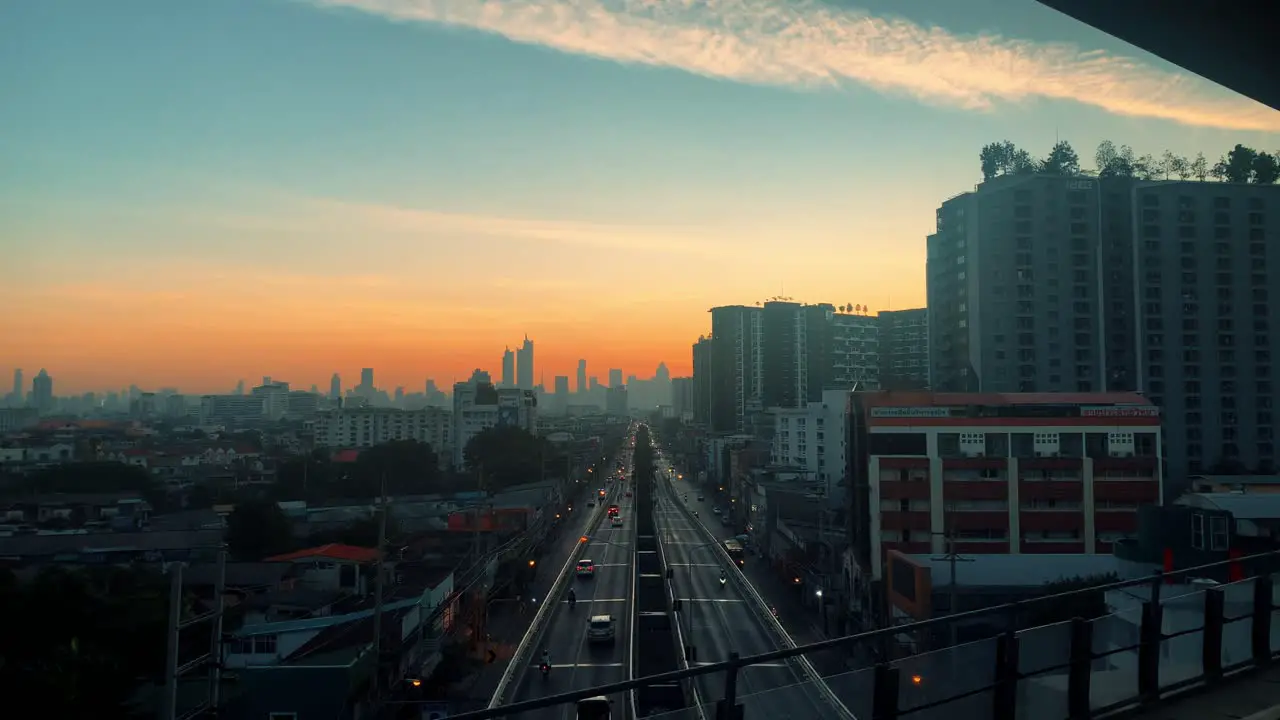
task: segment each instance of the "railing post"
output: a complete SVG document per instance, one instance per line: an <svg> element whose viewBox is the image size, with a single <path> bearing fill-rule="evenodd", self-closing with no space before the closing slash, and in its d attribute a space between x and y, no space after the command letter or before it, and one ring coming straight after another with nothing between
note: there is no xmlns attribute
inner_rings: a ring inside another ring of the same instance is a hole
<svg viewBox="0 0 1280 720"><path fill-rule="evenodd" d="M873 720L897 720L900 713L899 707L900 683L900 670L886 662L881 662L875 666L874 673L873 704Z"/></svg>
<svg viewBox="0 0 1280 720"><path fill-rule="evenodd" d="M1252 621L1252 652L1254 665L1261 666L1271 663L1273 651L1270 638L1274 606L1272 576L1268 573L1264 573L1254 577L1254 589Z"/></svg>
<svg viewBox="0 0 1280 720"><path fill-rule="evenodd" d="M1138 696L1141 703L1155 702L1159 696L1159 664L1162 634L1162 619L1161 606L1156 602L1145 602L1142 607L1141 623L1139 630L1138 667Z"/></svg>
<svg viewBox="0 0 1280 720"><path fill-rule="evenodd" d="M1078 617L1072 619L1070 627L1069 671L1068 680L1068 715L1071 720L1088 720L1092 714L1090 697L1092 670L1094 656L1092 644L1093 632L1093 623Z"/></svg>
<svg viewBox="0 0 1280 720"><path fill-rule="evenodd" d="M724 691L724 697L717 703L716 720L742 720L744 708L736 702L736 693L737 677L740 667L739 663L740 655L736 652L731 652L729 658L730 666L726 669Z"/></svg>
<svg viewBox="0 0 1280 720"><path fill-rule="evenodd" d="M992 694L993 702L993 711L991 717L995 720L1015 720L1020 672L1019 663L1019 639L1014 629L1011 628L997 637L995 674L996 684Z"/></svg>
<svg viewBox="0 0 1280 720"><path fill-rule="evenodd" d="M1214 683L1222 678L1222 645L1225 615L1225 592L1221 587L1207 588L1204 593L1204 623L1203 630L1202 663L1205 683Z"/></svg>

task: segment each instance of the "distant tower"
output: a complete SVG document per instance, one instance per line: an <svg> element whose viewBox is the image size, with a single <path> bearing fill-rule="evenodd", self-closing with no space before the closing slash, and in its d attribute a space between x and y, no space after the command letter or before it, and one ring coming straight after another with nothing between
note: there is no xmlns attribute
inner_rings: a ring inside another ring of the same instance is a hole
<svg viewBox="0 0 1280 720"><path fill-rule="evenodd" d="M361 371L361 377L360 388L367 390L372 390L374 387L374 372L373 368L363 368Z"/></svg>
<svg viewBox="0 0 1280 720"><path fill-rule="evenodd" d="M32 382L32 391L31 406L43 413L52 411L54 407L53 386L53 380L45 369L41 369Z"/></svg>
<svg viewBox="0 0 1280 720"><path fill-rule="evenodd" d="M342 383L340 374L335 372L331 378L329 395L330 399L337 400L341 398L342 392Z"/></svg>
<svg viewBox="0 0 1280 720"><path fill-rule="evenodd" d="M516 366L517 385L522 389L530 390L534 388L534 344L526 335L521 348L517 351Z"/></svg>
<svg viewBox="0 0 1280 720"><path fill-rule="evenodd" d="M666 382L670 382L670 373L664 362L660 362L655 372L654 379L659 381Z"/></svg>
<svg viewBox="0 0 1280 720"><path fill-rule="evenodd" d="M514 387L516 382L516 355L509 347L505 348L502 360L501 381L502 387Z"/></svg>
<svg viewBox="0 0 1280 720"><path fill-rule="evenodd" d="M587 379L587 362L584 358L578 361L576 385L576 391L579 393L584 393L588 390Z"/></svg>

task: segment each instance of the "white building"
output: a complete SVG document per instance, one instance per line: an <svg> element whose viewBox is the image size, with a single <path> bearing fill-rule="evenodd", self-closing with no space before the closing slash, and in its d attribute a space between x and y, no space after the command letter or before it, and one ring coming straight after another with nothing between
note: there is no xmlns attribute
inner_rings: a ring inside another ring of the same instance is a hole
<svg viewBox="0 0 1280 720"><path fill-rule="evenodd" d="M841 485L847 466L846 456L849 391L836 389L824 391L822 401L809 403L805 408L775 408L770 411L774 417L774 436L771 451L773 470L783 480L790 474L800 483L817 485L831 504L843 504L844 489Z"/></svg>
<svg viewBox="0 0 1280 720"><path fill-rule="evenodd" d="M202 395L200 407L200 424L206 426L224 425L233 427L243 423L260 422L264 416L265 399L261 396L249 395L221 394L223 395Z"/></svg>
<svg viewBox="0 0 1280 720"><path fill-rule="evenodd" d="M487 429L501 425L521 427L531 433L537 433L538 427L537 399L533 391L516 388L495 389L488 383L469 381L455 384L453 396L453 441L452 454L454 466L461 469L465 464L464 452L467 444L473 437Z"/></svg>
<svg viewBox="0 0 1280 720"><path fill-rule="evenodd" d="M332 448L345 448L366 447L397 440L413 440L429 444L444 461L451 456L453 445L453 424L450 412L442 408L429 407L416 410L364 407L346 407L318 413L312 423L316 445Z"/></svg>

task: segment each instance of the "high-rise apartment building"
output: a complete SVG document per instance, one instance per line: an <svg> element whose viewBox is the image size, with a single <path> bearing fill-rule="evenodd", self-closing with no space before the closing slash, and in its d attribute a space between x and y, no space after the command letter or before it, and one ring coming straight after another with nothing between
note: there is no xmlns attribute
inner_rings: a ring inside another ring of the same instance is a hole
<svg viewBox="0 0 1280 720"><path fill-rule="evenodd" d="M508 346L504 351L502 359L501 372L501 387L516 387L516 361L515 354Z"/></svg>
<svg viewBox="0 0 1280 720"><path fill-rule="evenodd" d="M334 373L331 378L330 384L329 399L333 400L337 400L341 399L342 393L342 385L341 378L339 373Z"/></svg>
<svg viewBox="0 0 1280 720"><path fill-rule="evenodd" d="M41 369L32 382L31 401L29 405L41 413L52 412L55 405L53 391L53 380L45 369Z"/></svg>
<svg viewBox="0 0 1280 720"><path fill-rule="evenodd" d="M361 375L360 388L367 391L372 391L374 388L374 368L363 368L361 371Z"/></svg>
<svg viewBox="0 0 1280 720"><path fill-rule="evenodd" d="M531 391L534 387L534 343L526 336L516 355L516 376L518 388Z"/></svg>
<svg viewBox="0 0 1280 720"><path fill-rule="evenodd" d="M724 306L711 309L712 323L710 373L710 429L714 432L740 433L749 431L752 422L764 409L762 392L764 380L763 314L761 307L741 306Z"/></svg>
<svg viewBox="0 0 1280 720"><path fill-rule="evenodd" d="M998 178L943 203L937 214L937 231L928 238L929 353L935 390L1051 392L1143 391L1162 409L1168 486L1176 493L1191 474L1216 471L1271 471L1275 464L1274 408L1279 400L1271 361L1280 351L1280 334L1271 333L1270 320L1280 315L1280 246L1266 241L1280 234L1280 186L1031 175Z"/></svg>
<svg viewBox="0 0 1280 720"><path fill-rule="evenodd" d="M617 368L609 369L608 380L609 387L621 387L624 385L623 378L623 371Z"/></svg>
<svg viewBox="0 0 1280 720"><path fill-rule="evenodd" d="M587 392L588 387L587 382L587 361L584 359L580 359L577 366L576 387L576 391L581 394Z"/></svg>
<svg viewBox="0 0 1280 720"><path fill-rule="evenodd" d="M712 342L710 338L700 337L692 348L693 383L691 405L694 423L705 427L710 423L711 407L711 382Z"/></svg>
<svg viewBox="0 0 1280 720"><path fill-rule="evenodd" d="M876 318L878 327L879 379L880 390L921 390L929 388L928 325L928 310L924 308L893 311L881 311Z"/></svg>

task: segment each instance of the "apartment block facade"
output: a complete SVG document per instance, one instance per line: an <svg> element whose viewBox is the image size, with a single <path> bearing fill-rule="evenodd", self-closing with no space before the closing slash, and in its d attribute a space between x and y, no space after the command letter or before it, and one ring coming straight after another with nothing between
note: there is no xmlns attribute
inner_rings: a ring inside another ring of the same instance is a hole
<svg viewBox="0 0 1280 720"><path fill-rule="evenodd" d="M1162 439L1159 408L1137 393L1054 393L1036 394L891 392L851 395L850 457L855 477L865 479L864 496L854 499L857 547L877 579L881 577L885 552L892 548L908 554L947 552L949 539L960 554L1039 554L1110 553L1114 541L1136 531L1138 506L1160 502Z"/></svg>
<svg viewBox="0 0 1280 720"><path fill-rule="evenodd" d="M1275 466L1275 427L1272 414L1278 400L1271 361L1280 353L1280 334L1272 333L1271 320L1280 316L1280 241L1280 186L1266 185L1030 175L997 178L941 204L935 233L928 238L928 310L930 369L933 390L974 392L1143 392L1164 410L1165 467L1172 488L1180 487L1188 476L1209 471L1271 472Z"/></svg>

